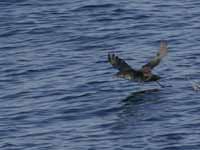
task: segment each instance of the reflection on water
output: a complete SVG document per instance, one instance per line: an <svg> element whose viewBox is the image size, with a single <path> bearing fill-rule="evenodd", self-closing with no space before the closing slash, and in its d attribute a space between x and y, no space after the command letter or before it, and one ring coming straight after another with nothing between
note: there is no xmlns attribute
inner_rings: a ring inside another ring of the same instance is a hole
<svg viewBox="0 0 200 150"><path fill-rule="evenodd" d="M139 91L133 92L128 96L124 99L121 101L126 102L133 102L142 101L149 98L152 94L156 95L154 94L158 92L161 90L156 88L154 89L148 89Z"/></svg>
<svg viewBox="0 0 200 150"><path fill-rule="evenodd" d="M161 89L156 88L154 89L149 89L133 92L131 94L121 101L121 111L118 115L119 121L119 125L124 127L125 128L130 124L138 124L140 121L145 120L152 117L152 112L157 106L155 105L159 104L160 98L160 93Z"/></svg>

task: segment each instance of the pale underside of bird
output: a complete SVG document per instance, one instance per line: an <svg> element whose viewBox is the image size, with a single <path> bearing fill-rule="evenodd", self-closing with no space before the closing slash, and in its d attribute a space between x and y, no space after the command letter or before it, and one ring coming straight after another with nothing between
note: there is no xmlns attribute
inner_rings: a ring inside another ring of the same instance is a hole
<svg viewBox="0 0 200 150"><path fill-rule="evenodd" d="M108 54L108 61L114 68L118 69L119 72L116 73L115 76L133 81L146 82L155 81L157 82L160 78L160 76L153 74L152 71L161 61L167 54L168 50L167 43L166 41L161 41L160 44L160 48L156 56L146 64L144 65L139 69L135 69L133 68L129 65L121 58L120 58L113 53Z"/></svg>

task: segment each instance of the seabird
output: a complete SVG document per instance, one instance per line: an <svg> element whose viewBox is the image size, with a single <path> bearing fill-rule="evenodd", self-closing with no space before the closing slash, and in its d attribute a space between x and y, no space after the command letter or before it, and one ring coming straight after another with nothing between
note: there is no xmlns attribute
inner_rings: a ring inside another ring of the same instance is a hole
<svg viewBox="0 0 200 150"><path fill-rule="evenodd" d="M159 82L158 81L161 77L152 73L152 70L161 62L162 58L166 56L168 51L167 42L165 41L161 41L160 44L160 48L156 56L146 64L144 65L139 69L138 70L134 69L129 65L121 58L120 58L114 54L108 54L108 62L115 68L119 70L120 71L116 73L115 76L133 81L146 82L155 81L161 86Z"/></svg>

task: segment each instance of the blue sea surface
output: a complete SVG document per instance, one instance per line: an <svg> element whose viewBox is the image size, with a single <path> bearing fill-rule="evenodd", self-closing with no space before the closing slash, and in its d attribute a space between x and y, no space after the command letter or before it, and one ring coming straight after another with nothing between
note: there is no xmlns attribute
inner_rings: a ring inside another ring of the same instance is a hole
<svg viewBox="0 0 200 150"><path fill-rule="evenodd" d="M86 0L0 0L0 150L130 150L200 150L200 93L193 91L191 82L195 80L200 81L200 2L195 0L171 0L167 1L157 0L152 1L142 0L137 1L133 0ZM129 63L133 68L138 69L154 57L159 48L160 40L168 40L169 54L153 72L163 77L159 82L167 87L161 88L155 82L142 84L113 77L116 71L107 61L107 54L114 52Z"/></svg>

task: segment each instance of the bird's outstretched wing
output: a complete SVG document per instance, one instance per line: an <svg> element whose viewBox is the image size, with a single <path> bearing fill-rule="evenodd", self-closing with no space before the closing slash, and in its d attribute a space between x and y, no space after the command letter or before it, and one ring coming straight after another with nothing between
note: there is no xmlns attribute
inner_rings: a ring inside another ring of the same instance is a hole
<svg viewBox="0 0 200 150"><path fill-rule="evenodd" d="M168 51L167 44L167 42L165 41L161 41L160 44L160 49L156 56L149 62L143 66L141 67L144 68L149 68L151 70L159 64L162 58L166 56Z"/></svg>
<svg viewBox="0 0 200 150"><path fill-rule="evenodd" d="M121 72L126 71L133 70L125 61L114 54L108 54L108 61L113 67L117 69Z"/></svg>

